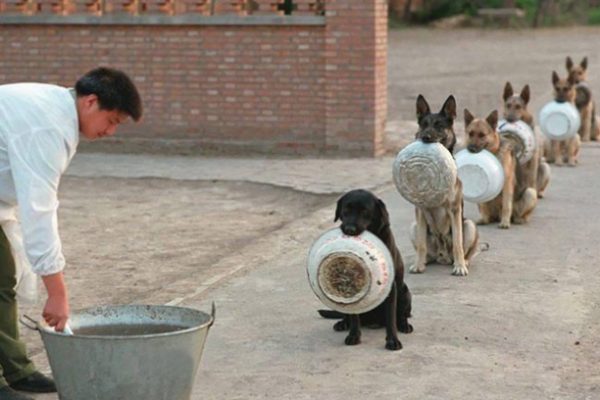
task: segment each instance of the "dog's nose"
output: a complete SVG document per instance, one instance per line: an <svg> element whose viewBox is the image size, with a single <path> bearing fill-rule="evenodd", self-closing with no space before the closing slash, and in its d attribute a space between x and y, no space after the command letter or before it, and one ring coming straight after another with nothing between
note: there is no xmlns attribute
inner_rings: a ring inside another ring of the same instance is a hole
<svg viewBox="0 0 600 400"><path fill-rule="evenodd" d="M342 228L343 233L347 235L356 235L358 231L357 227L352 225L342 225L341 230Z"/></svg>
<svg viewBox="0 0 600 400"><path fill-rule="evenodd" d="M468 151L473 153L477 153L481 151L481 147L480 149L479 146L478 146L471 144L467 146Z"/></svg>

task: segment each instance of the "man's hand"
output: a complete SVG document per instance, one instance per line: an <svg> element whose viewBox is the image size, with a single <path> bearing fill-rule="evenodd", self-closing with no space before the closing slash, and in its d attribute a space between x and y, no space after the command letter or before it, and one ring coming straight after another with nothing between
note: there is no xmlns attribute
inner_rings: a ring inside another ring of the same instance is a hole
<svg viewBox="0 0 600 400"><path fill-rule="evenodd" d="M55 274L44 276L42 278L48 294L48 298L45 305L42 316L47 323L57 331L61 332L63 331L69 317L69 308L67 292L64 280L63 273L61 272Z"/></svg>

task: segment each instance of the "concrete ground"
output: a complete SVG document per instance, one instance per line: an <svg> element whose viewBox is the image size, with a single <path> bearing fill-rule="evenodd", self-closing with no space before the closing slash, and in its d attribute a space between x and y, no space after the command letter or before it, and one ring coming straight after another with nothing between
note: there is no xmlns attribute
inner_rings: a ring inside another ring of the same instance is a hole
<svg viewBox="0 0 600 400"><path fill-rule="evenodd" d="M391 179L392 156L375 159L267 159L168 157L137 155L77 154L61 185L60 227L68 266L66 270L73 309L94 305L136 303L183 305L209 311L211 302L217 303L217 317L206 344L192 399L357 399L369 397L387 399L600 399L599 349L600 291L595 238L600 236L596 178L600 163L600 145L585 144L578 168L555 168L546 199L541 201L530 223L503 231L492 225L480 228L481 240L490 244L490 250L477 256L468 278L451 277L449 267L431 265L423 275L407 275L407 283L413 293L413 334L400 336L405 349L397 353L384 350L384 330L363 330L363 344L353 347L343 345L344 334L332 331L332 321L321 319L315 311L322 306L309 288L305 270L306 255L313 240L332 224L336 198L347 189L362 187L375 191L387 203L397 241L407 266L415 257L407 236L414 209L397 194ZM564 56L589 57L592 83L600 59L594 39L600 30L565 29L536 31L449 31L407 30L390 32L389 83L389 143L391 155L414 134L414 99L422 92L435 110L451 92L456 95L461 113L465 105L478 115L498 106L504 81L511 80L519 89L525 82L532 85L534 111L550 98L550 74L553 68L564 74ZM48 371L48 363L36 332L23 332L33 358L43 371ZM29 315L39 315L40 305L22 307ZM477 218L477 208L467 203L466 217ZM57 400L58 395L36 395L37 400Z"/></svg>

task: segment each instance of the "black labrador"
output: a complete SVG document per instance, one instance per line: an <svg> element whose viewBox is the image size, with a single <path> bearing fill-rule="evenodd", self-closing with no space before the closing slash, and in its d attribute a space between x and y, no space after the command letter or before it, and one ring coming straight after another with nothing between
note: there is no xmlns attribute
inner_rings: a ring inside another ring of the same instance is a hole
<svg viewBox="0 0 600 400"><path fill-rule="evenodd" d="M360 235L363 231L367 230L379 237L386 245L394 259L395 277L390 293L384 302L372 310L361 314L344 314L336 311L326 310L318 310L324 318L341 318L334 326L334 331L350 330L345 340L345 345L354 345L359 344L361 335L360 328L361 324L372 327L386 327L386 349L393 350L401 349L402 345L397 336L398 330L404 333L411 333L414 329L408 322L411 312L411 294L404 281L404 266L392 232L390 228L389 215L383 201L368 191L357 189L346 193L338 200L334 222L341 219L341 230L347 235Z"/></svg>

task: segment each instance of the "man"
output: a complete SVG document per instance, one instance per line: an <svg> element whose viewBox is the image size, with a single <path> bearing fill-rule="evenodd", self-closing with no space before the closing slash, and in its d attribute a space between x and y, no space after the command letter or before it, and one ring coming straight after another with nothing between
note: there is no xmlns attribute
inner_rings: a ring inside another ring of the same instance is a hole
<svg viewBox="0 0 600 400"><path fill-rule="evenodd" d="M62 271L65 265L57 225L57 191L60 178L75 153L80 134L91 140L113 135L118 125L130 117L137 122L141 118L142 108L140 96L133 82L123 72L108 68L96 68L77 80L74 90L41 83L24 83L0 85L0 227L0 337L0 400L32 400L19 391L40 392L56 392L54 382L37 371L26 355L25 344L19 340L17 316L16 288L17 284L15 258L19 259L19 252L24 252L33 272L41 276L48 295L42 315L45 321L59 332L63 330L69 316L69 303Z"/></svg>

